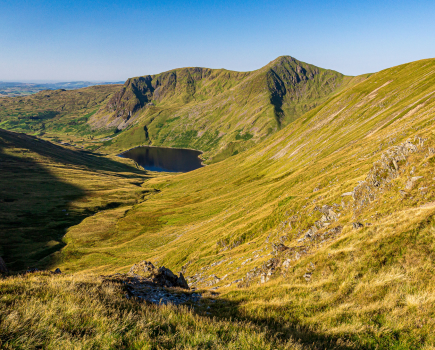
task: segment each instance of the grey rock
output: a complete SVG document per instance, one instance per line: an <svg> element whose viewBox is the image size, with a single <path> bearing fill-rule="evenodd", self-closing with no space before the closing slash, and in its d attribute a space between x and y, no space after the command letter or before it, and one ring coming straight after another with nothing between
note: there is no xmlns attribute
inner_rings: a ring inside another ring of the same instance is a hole
<svg viewBox="0 0 435 350"><path fill-rule="evenodd" d="M158 271L159 271L160 274L164 275L167 279L172 280L176 280L177 278L177 277L171 270L166 268L167 267L161 266L163 267L160 267Z"/></svg>
<svg viewBox="0 0 435 350"><path fill-rule="evenodd" d="M290 248L281 243L278 244L272 243L273 250L275 251L282 252L286 250L290 249Z"/></svg>
<svg viewBox="0 0 435 350"><path fill-rule="evenodd" d="M358 229L364 226L363 225L363 224L359 222L354 222L356 223L352 223L352 225L354 229Z"/></svg>
<svg viewBox="0 0 435 350"><path fill-rule="evenodd" d="M39 269L37 268L28 268L26 271L26 273L32 273L39 272Z"/></svg>
<svg viewBox="0 0 435 350"><path fill-rule="evenodd" d="M263 283L265 283L269 281L269 278L266 273L263 273L261 276L260 282Z"/></svg>
<svg viewBox="0 0 435 350"><path fill-rule="evenodd" d="M342 197L347 196L353 196L353 192L347 192L345 193L344 193L341 195Z"/></svg>
<svg viewBox="0 0 435 350"><path fill-rule="evenodd" d="M186 289L189 289L188 285L182 273L180 273L180 276L175 275L171 270L163 266L156 268L151 262L147 261L142 261L134 265L133 265L129 272L129 275L147 278L152 282L158 285L168 287L178 287Z"/></svg>
<svg viewBox="0 0 435 350"><path fill-rule="evenodd" d="M137 275L145 277L148 277L155 272L155 268L156 269L152 263L148 261L142 261L133 265L128 273L132 274Z"/></svg>
<svg viewBox="0 0 435 350"><path fill-rule="evenodd" d="M311 279L312 273L310 272L308 272L304 274L303 277L304 277L306 281L310 281Z"/></svg>
<svg viewBox="0 0 435 350"><path fill-rule="evenodd" d="M283 265L282 265L285 269L289 268L291 263L291 259L286 259L283 263Z"/></svg>
<svg viewBox="0 0 435 350"><path fill-rule="evenodd" d="M410 190L414 187L415 183L420 179L424 177L422 176L415 176L408 180L405 186L405 189Z"/></svg>
<svg viewBox="0 0 435 350"><path fill-rule="evenodd" d="M177 279L177 283L180 288L189 289L189 287L183 275L184 274L180 272L180 275Z"/></svg>

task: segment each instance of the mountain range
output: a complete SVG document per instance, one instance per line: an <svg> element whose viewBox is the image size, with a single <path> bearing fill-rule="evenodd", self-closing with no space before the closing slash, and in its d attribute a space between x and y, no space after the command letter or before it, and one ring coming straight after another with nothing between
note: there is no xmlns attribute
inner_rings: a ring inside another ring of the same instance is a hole
<svg viewBox="0 0 435 350"><path fill-rule="evenodd" d="M120 152L138 145L166 146L199 149L204 152L203 157L206 163L217 162L257 144L344 88L363 80L368 76L349 77L334 71L320 68L297 60L289 56L281 56L261 69L250 72L235 72L222 69L194 68L181 68L158 74L127 79L123 86L110 85L72 91L42 92L23 99L1 99L0 104L0 126L13 130L28 132L30 127L33 132L39 131L61 137L66 134L78 134L77 127L83 135L101 135L105 142L98 145L101 151ZM33 115L37 110L43 117ZM97 145L94 141L91 146L94 150ZM26 116L21 108L30 112ZM10 116L19 116L17 121ZM80 125L73 125L79 119Z"/></svg>

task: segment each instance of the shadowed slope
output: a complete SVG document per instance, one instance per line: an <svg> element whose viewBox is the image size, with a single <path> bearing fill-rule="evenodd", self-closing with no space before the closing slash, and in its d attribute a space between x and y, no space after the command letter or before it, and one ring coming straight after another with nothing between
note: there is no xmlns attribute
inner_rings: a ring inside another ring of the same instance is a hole
<svg viewBox="0 0 435 350"><path fill-rule="evenodd" d="M64 246L63 237L68 228L81 222L86 217L104 209L122 208L127 209L129 205L136 203L146 191L137 186L145 179L144 173L124 163L119 162L87 152L75 151L55 145L37 138L0 129L0 256L4 257L9 268L13 270L22 270L28 267L47 266L53 253L58 251Z"/></svg>

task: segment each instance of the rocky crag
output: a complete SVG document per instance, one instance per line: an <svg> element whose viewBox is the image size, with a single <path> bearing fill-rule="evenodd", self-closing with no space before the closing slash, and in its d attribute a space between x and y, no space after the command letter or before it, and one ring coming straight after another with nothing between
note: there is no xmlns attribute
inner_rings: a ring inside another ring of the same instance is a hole
<svg viewBox="0 0 435 350"><path fill-rule="evenodd" d="M133 266L127 274L118 274L106 276L101 276L104 280L121 283L125 286L128 298L134 298L155 304L166 304L170 303L175 305L189 303L194 303L198 302L200 298L200 294L196 293L191 293L183 291L190 289L181 271L177 277L170 269L163 266L159 267L155 267L150 261L141 261Z"/></svg>

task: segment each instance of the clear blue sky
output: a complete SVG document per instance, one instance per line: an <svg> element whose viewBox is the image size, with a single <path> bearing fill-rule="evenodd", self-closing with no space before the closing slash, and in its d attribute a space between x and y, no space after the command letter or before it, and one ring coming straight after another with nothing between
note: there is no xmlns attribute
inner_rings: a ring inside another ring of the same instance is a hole
<svg viewBox="0 0 435 350"><path fill-rule="evenodd" d="M377 71L402 63L435 56L435 1L418 0L372 1L329 1L325 0L283 1L279 0L267 1L205 1L133 0L125 1L5 0L0 0L0 80L53 80L62 81L81 80L118 81L134 76L157 73L178 67L197 66L245 71L257 69L281 55L290 55L300 60L351 75Z"/></svg>

